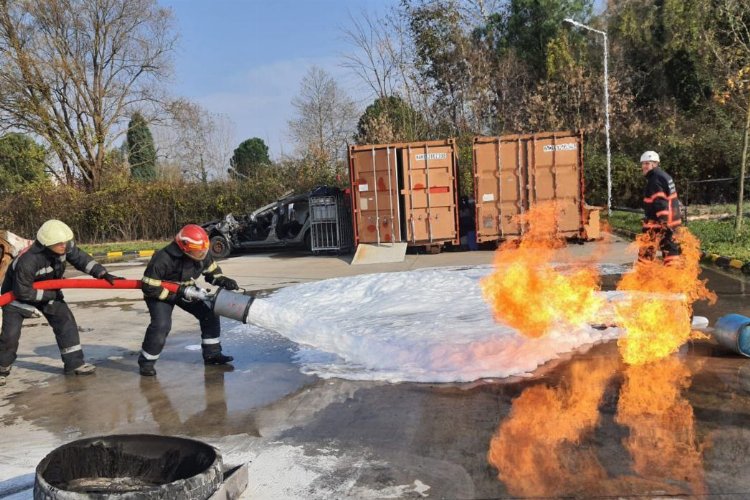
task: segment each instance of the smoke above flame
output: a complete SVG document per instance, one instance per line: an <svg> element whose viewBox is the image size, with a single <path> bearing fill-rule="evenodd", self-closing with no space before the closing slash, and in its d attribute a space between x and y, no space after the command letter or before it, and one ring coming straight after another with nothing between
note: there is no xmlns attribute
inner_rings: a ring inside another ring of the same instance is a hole
<svg viewBox="0 0 750 500"><path fill-rule="evenodd" d="M599 289L599 277L594 266L577 269L564 273L555 268L552 262L556 249L565 244L556 234L556 206L551 203L543 203L534 207L521 217L521 223L529 228L519 242L513 241L504 242L495 255L495 272L480 282L485 301L491 305L497 320L515 328L528 337L539 338L558 325L581 325L592 321L605 301L596 293Z"/></svg>

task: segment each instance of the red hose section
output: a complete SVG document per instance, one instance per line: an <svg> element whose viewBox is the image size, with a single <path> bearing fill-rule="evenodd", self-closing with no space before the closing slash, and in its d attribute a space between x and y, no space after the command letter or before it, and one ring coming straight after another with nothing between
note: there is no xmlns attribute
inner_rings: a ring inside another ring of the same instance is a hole
<svg viewBox="0 0 750 500"><path fill-rule="evenodd" d="M85 289L141 289L141 280L115 280L114 285L109 284L105 279L56 279L36 282L32 285L34 289L49 290L55 290L64 288ZM13 292L8 292L0 296L0 307L4 306L15 299ZM171 292L175 293L179 287L178 284L170 282L162 282L162 286Z"/></svg>

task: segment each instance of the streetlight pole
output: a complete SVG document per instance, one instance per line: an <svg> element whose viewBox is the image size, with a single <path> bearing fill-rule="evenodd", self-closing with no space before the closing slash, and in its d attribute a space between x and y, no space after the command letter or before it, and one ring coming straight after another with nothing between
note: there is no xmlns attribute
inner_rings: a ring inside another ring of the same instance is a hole
<svg viewBox="0 0 750 500"><path fill-rule="evenodd" d="M610 146L610 132L609 109L608 69L608 45L607 32L598 30L567 17L564 21L577 27L582 28L603 36L604 56L604 96L605 118L606 151L607 165L607 205L608 215L611 216L612 209L612 205L611 201L612 197L611 157Z"/></svg>

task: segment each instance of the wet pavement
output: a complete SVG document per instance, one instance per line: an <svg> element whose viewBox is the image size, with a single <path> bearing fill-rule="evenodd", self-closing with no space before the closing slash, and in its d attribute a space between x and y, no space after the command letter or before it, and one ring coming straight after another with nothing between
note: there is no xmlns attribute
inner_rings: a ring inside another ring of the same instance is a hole
<svg viewBox="0 0 750 500"><path fill-rule="evenodd" d="M243 498L484 498L586 496L706 496L749 499L750 493L750 371L750 361L704 340L687 343L673 358L641 367L626 367L620 360L615 342L601 344L540 369L535 378L519 380L481 381L471 384L396 384L322 379L304 375L293 361L297 345L275 334L250 337L238 333L231 321L224 321L223 345L236 358L234 371L202 366L196 346L199 340L190 321L179 321L159 362L157 378L138 377L136 359L144 312L138 299L79 303L76 314L82 316L85 308L119 311L117 317L138 316L138 333L127 342L113 333L110 339L96 327L81 336L95 339L86 354L99 359L96 376L64 378L49 361L58 356L50 334L20 357L18 378L5 393L0 408L0 497L28 498L34 466L48 451L73 439L104 434L145 432L196 437L219 447L228 465L250 462L250 484ZM697 305L694 312L714 320L729 312L750 315L750 286L742 276L709 269L703 275L720 298L715 306ZM93 321L79 321L83 328L92 328ZM112 330L134 328L117 324Z"/></svg>

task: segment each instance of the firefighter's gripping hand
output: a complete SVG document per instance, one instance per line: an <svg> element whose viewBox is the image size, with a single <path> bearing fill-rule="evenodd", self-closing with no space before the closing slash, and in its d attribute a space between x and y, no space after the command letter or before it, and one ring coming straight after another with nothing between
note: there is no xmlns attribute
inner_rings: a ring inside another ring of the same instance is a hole
<svg viewBox="0 0 750 500"><path fill-rule="evenodd" d="M109 272L106 272L98 278L103 279L109 283L110 285L114 286L114 282L117 280L123 280L124 278L110 274Z"/></svg>
<svg viewBox="0 0 750 500"><path fill-rule="evenodd" d="M207 290L194 286L183 286L185 285L179 287L177 295L182 298L187 302L191 302L195 300L205 300L208 298L208 294Z"/></svg>
<svg viewBox="0 0 750 500"><path fill-rule="evenodd" d="M238 283L234 280L225 276L222 276L215 279L213 283L215 285L230 291L239 289Z"/></svg>

